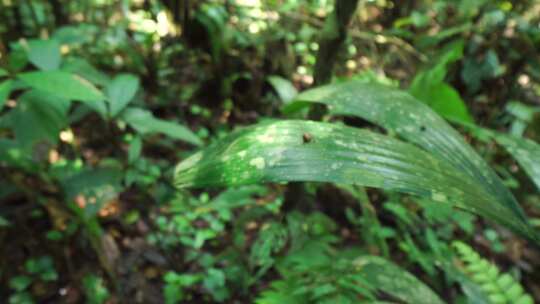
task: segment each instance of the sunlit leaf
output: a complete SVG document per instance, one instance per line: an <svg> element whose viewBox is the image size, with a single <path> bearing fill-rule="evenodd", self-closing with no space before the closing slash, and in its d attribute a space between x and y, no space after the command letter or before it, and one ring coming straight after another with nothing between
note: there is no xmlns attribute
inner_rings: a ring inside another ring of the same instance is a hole
<svg viewBox="0 0 540 304"><path fill-rule="evenodd" d="M119 112L125 108L135 95L139 87L139 79L135 75L129 74L122 74L115 77L112 81L106 88L106 92L109 102L109 111L111 117L115 117Z"/></svg>
<svg viewBox="0 0 540 304"><path fill-rule="evenodd" d="M279 121L253 126L240 130L186 159L177 166L175 174L176 186L183 187L229 186L264 182L311 181L353 184L379 188L426 197L437 202L450 202L481 214L527 235L529 226L518 217L512 215L504 205L495 200L479 183L475 178L470 176L463 170L455 168L452 164L413 145L396 139L369 131L332 124L306 121Z"/></svg>
<svg viewBox="0 0 540 304"><path fill-rule="evenodd" d="M61 63L61 59L60 46L56 40L52 39L46 40L32 40L28 41L28 58L30 62L40 69L46 71L58 69Z"/></svg>
<svg viewBox="0 0 540 304"><path fill-rule="evenodd" d="M18 77L28 85L45 93L70 100L75 100L84 102L89 106L103 115L106 110L104 102L105 98L101 91L100 91L85 79L67 72L59 71L44 71L42 72L31 72L19 74Z"/></svg>
<svg viewBox="0 0 540 304"><path fill-rule="evenodd" d="M190 130L184 126L177 123L156 118L150 111L145 110L138 108L128 108L122 112L122 119L126 121L130 126L142 134L162 133L172 138L184 141L198 146L202 145L202 141Z"/></svg>

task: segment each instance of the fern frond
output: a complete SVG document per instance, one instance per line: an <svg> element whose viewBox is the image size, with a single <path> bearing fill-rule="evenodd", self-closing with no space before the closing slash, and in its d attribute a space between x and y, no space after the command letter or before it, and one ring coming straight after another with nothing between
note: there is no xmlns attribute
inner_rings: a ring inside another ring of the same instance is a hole
<svg viewBox="0 0 540 304"><path fill-rule="evenodd" d="M456 240L453 245L459 256L464 273L485 292L490 302L496 304L512 303L513 304L534 304L533 298L525 292L521 284L517 281L508 273L501 273L497 266L483 258L467 244Z"/></svg>

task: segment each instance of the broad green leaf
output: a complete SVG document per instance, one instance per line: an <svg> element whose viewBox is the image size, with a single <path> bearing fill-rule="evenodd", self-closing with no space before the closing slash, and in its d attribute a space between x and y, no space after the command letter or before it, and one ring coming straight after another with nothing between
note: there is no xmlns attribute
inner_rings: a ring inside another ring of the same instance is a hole
<svg viewBox="0 0 540 304"><path fill-rule="evenodd" d="M93 83L93 84L105 87L111 82L110 78L104 73L100 71L93 66L87 61L83 59L79 58L69 58L63 62L61 69L64 71L73 73L82 77Z"/></svg>
<svg viewBox="0 0 540 304"><path fill-rule="evenodd" d="M43 40L39 40L28 40L28 58L30 62L40 69L45 71L54 70L58 69L60 65L61 61L61 57L60 46L57 41L53 39Z"/></svg>
<svg viewBox="0 0 540 304"><path fill-rule="evenodd" d="M31 148L33 144L44 141L53 144L57 142L59 133L67 124L67 112L69 105L69 101L34 90L30 90L19 97L17 107L8 114L9 123L14 132L16 139L23 148Z"/></svg>
<svg viewBox="0 0 540 304"><path fill-rule="evenodd" d="M463 57L464 41L459 39L454 42L449 44L442 50L440 55L435 58L428 67L423 68L421 72L416 75L411 86L412 92L417 85L415 84L419 81L426 81L432 83L439 83L444 82L447 72L447 66L455 61L459 60Z"/></svg>
<svg viewBox="0 0 540 304"><path fill-rule="evenodd" d="M500 179L481 157L464 140L460 134L451 127L439 116L426 105L420 102L405 92L387 87L373 84L365 84L352 81L343 83L316 88L299 94L296 99L300 103L292 103L289 107L294 109L306 102L322 103L328 105L331 112L336 114L357 116L379 125L422 148L430 153L441 161L451 165L454 169L462 172L473 180L477 189L482 189L487 196L485 206L480 206L476 204L470 206L469 210L489 217L483 210L498 209L505 214L506 222L512 222L512 228L531 238L534 234L529 225L524 213L509 190L505 187Z"/></svg>
<svg viewBox="0 0 540 304"><path fill-rule="evenodd" d="M31 72L19 74L18 77L28 85L45 93L53 95L64 99L82 101L95 110L104 115L106 111L104 102L105 98L103 94L87 80L71 73L60 71L45 71L41 72Z"/></svg>
<svg viewBox="0 0 540 304"><path fill-rule="evenodd" d="M412 94L421 100L426 102L432 109L442 116L456 120L460 120L466 122L474 122L464 102L457 91L449 85L445 83L438 83L421 87L421 89Z"/></svg>
<svg viewBox="0 0 540 304"><path fill-rule="evenodd" d="M444 117L461 120L467 122L472 122L473 120L464 102L457 91L452 87L444 82L447 72L447 65L460 59L463 57L464 42L458 39L456 42L449 44L446 48L430 67L424 69L415 76L408 91L415 97L427 104L438 113Z"/></svg>
<svg viewBox="0 0 540 304"><path fill-rule="evenodd" d="M121 111L125 108L135 95L139 87L139 79L135 75L129 74L122 74L115 77L109 85L107 86L106 91L109 103L109 107L110 117L114 117Z"/></svg>
<svg viewBox="0 0 540 304"><path fill-rule="evenodd" d="M478 182L463 170L455 168L452 164L413 145L394 138L368 131L344 126L306 121L289 121L285 120L253 126L240 130L186 159L177 166L175 173L175 182L178 187L231 186L265 182L304 181L330 182L345 184L354 184L385 189L429 198L437 202L450 202L481 214L524 233L528 231L528 226L517 217L509 216L507 208L502 204L493 203L494 198L483 188L478 186Z"/></svg>
<svg viewBox="0 0 540 304"><path fill-rule="evenodd" d="M294 99L294 98L298 93L296 89L290 81L282 77L278 76L269 76L267 79L277 93L280 98L282 102L287 103Z"/></svg>
<svg viewBox="0 0 540 304"><path fill-rule="evenodd" d="M368 282L375 286L379 289L393 296L406 303L417 304L423 303L430 304L444 303L429 287L409 273L392 263L382 258L375 256L363 256L353 260L353 265L361 272Z"/></svg>
<svg viewBox="0 0 540 304"><path fill-rule="evenodd" d="M33 72L20 74L19 77L23 82L39 90L43 93L49 94L54 97L55 96L62 99L71 100L77 100L81 101L104 117L106 114L106 106L104 102L104 98L101 92L86 80L76 75L60 71L48 71L46 72Z"/></svg>
<svg viewBox="0 0 540 304"><path fill-rule="evenodd" d="M122 119L138 132L142 134L161 133L166 135L172 138L184 141L198 146L202 145L202 141L190 130L184 126L176 123L156 118L150 111L145 110L138 108L126 108L122 114Z"/></svg>
<svg viewBox="0 0 540 304"><path fill-rule="evenodd" d="M5 69L1 68L0 69L0 77L4 77L9 75L9 74Z"/></svg>
<svg viewBox="0 0 540 304"><path fill-rule="evenodd" d="M7 100L12 88L12 85L13 81L11 80L7 80L0 83L0 110L2 109L4 105Z"/></svg>

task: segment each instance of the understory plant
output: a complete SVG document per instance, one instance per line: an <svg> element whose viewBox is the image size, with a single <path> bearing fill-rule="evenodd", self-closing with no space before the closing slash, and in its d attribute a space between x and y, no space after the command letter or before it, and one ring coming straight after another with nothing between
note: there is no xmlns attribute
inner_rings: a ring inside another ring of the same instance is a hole
<svg viewBox="0 0 540 304"><path fill-rule="evenodd" d="M539 238L516 200L501 180L489 166L449 124L426 105L405 92L380 85L358 81L349 81L308 90L299 94L294 102L288 104L284 109L286 114L296 113L313 103L326 104L332 115L356 116L384 128L387 133L381 134L368 129L361 129L338 123L320 122L304 120L272 120L238 130L200 151L178 164L175 173L175 183L179 188L200 187L237 186L256 183L301 181L326 182L381 188L391 192L402 193L422 198L432 204L449 205L482 216L491 222L505 226L532 242L538 244ZM535 154L520 151L519 156L531 162ZM277 290L293 286L285 283L276 282L273 288ZM369 299L369 287L363 297ZM291 275L283 273L285 281ZM409 298L407 302L420 303Z"/></svg>

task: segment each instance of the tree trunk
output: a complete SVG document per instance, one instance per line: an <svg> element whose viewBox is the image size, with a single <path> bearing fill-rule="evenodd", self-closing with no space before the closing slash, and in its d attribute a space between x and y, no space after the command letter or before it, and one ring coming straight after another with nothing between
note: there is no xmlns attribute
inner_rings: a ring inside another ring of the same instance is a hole
<svg viewBox="0 0 540 304"><path fill-rule="evenodd" d="M327 18L323 30L319 39L319 50L316 58L316 62L314 74L314 85L319 86L330 82L333 74L333 69L339 51L342 47L347 35L347 27L356 10L358 4L358 0L335 0L334 10ZM290 182L286 188L283 208L285 211L295 209L305 210L309 208L310 203L307 197L307 194L304 188L304 184L300 182ZM313 104L308 115L311 120L320 120L325 112L325 105Z"/></svg>
<svg viewBox="0 0 540 304"><path fill-rule="evenodd" d="M339 52L342 47L347 35L347 27L355 12L358 4L358 0L335 0L335 10L327 17L323 30L319 39L319 50L316 59L314 74L314 85L318 86L329 83L332 79L334 66L338 56ZM313 120L320 120L324 114L326 110L325 106L321 104L316 104L311 107L308 117Z"/></svg>
<svg viewBox="0 0 540 304"><path fill-rule="evenodd" d="M55 22L55 24L54 22L56 28L66 25L69 23L69 18L67 14L65 12L62 7L62 4L60 0L49 0L49 3L51 7L54 16Z"/></svg>
<svg viewBox="0 0 540 304"><path fill-rule="evenodd" d="M319 49L316 60L314 75L314 84L317 86L327 83L331 81L334 66L337 59L337 56L346 38L347 32L347 27L355 12L359 0L335 0L335 10L327 18L323 30L319 39Z"/></svg>

